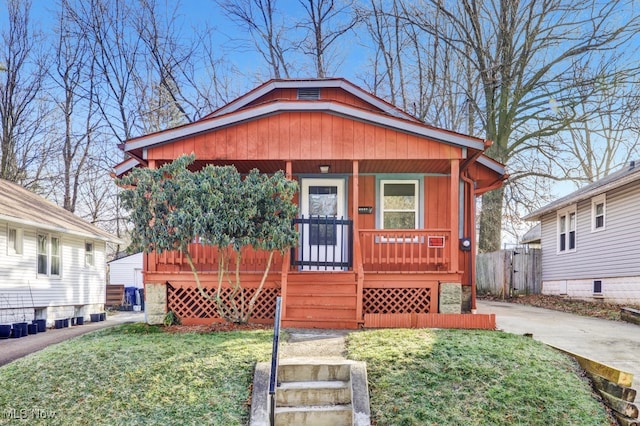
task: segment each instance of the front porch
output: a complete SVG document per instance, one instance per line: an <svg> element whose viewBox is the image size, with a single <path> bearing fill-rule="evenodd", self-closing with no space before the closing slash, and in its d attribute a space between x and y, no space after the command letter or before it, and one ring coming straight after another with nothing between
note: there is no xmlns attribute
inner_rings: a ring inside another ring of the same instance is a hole
<svg viewBox="0 0 640 426"><path fill-rule="evenodd" d="M405 230L362 230L350 233L350 223L335 224L345 229L344 239L340 229L332 230L345 245L339 250L345 255L338 258L326 248L310 262L304 252L320 249L307 238L307 247L297 247L282 255L275 255L263 289L257 300L252 322L272 324L275 310L275 297L282 296L282 323L284 327L327 328L400 327L495 328L495 322L485 316L461 314L462 272L451 269L451 251L458 249L451 244L450 231L439 229ZM166 283L167 309L176 313L184 324L209 324L220 320L214 305L199 293L185 256L178 252L165 252L159 255L152 252L146 256L145 282ZM189 248L205 291L212 295L217 286L218 251L213 247L193 243ZM240 276L243 287L249 289L244 300L252 296L259 284L268 259L267 253L244 248L241 254ZM229 297L231 290L225 286L222 297ZM308 222L299 221L296 226L314 226ZM444 292L447 300L444 307L440 296ZM323 219L316 224L326 224ZM301 245L306 239L301 235ZM452 292L455 303L451 303Z"/></svg>

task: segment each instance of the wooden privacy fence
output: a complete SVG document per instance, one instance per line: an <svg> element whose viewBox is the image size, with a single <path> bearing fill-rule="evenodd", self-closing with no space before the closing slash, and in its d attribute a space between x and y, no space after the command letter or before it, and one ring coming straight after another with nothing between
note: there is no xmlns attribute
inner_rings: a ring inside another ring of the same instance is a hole
<svg viewBox="0 0 640 426"><path fill-rule="evenodd" d="M477 292L481 294L488 293L504 297L508 297L515 294L540 294L542 289L541 270L541 250L524 247L519 247L512 250L502 250L494 252L478 254L476 262L476 280Z"/></svg>

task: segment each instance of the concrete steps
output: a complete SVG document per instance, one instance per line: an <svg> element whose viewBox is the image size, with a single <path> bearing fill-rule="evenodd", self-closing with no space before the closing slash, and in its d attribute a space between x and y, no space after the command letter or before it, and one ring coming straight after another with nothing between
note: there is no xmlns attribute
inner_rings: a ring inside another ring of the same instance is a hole
<svg viewBox="0 0 640 426"><path fill-rule="evenodd" d="M311 359L305 358L282 359L278 369L278 386L276 392L275 422L276 426L301 425L362 426L370 424L370 412L365 363L346 360ZM256 374L254 378L254 394L252 400L251 425L256 426L269 425L268 395L258 395L265 387L268 394L268 383L263 385L256 382L269 377L269 363L259 363L256 368Z"/></svg>

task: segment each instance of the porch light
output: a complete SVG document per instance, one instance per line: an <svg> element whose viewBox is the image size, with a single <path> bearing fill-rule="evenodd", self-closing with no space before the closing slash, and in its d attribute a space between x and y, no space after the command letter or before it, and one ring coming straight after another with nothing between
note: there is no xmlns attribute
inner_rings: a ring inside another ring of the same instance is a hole
<svg viewBox="0 0 640 426"><path fill-rule="evenodd" d="M325 174L327 174L329 172L330 166L328 165L319 165L320 173Z"/></svg>

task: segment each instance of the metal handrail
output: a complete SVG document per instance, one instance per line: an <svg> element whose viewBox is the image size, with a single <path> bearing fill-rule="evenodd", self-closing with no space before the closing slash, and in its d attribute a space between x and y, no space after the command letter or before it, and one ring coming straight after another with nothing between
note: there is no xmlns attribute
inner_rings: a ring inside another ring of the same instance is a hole
<svg viewBox="0 0 640 426"><path fill-rule="evenodd" d="M279 295L276 299L276 307L274 323L274 331L272 351L271 364L269 383L270 407L270 413L269 417L271 426L275 426L275 405L276 397L275 397L277 382L278 365L280 328L281 304L281 298Z"/></svg>

